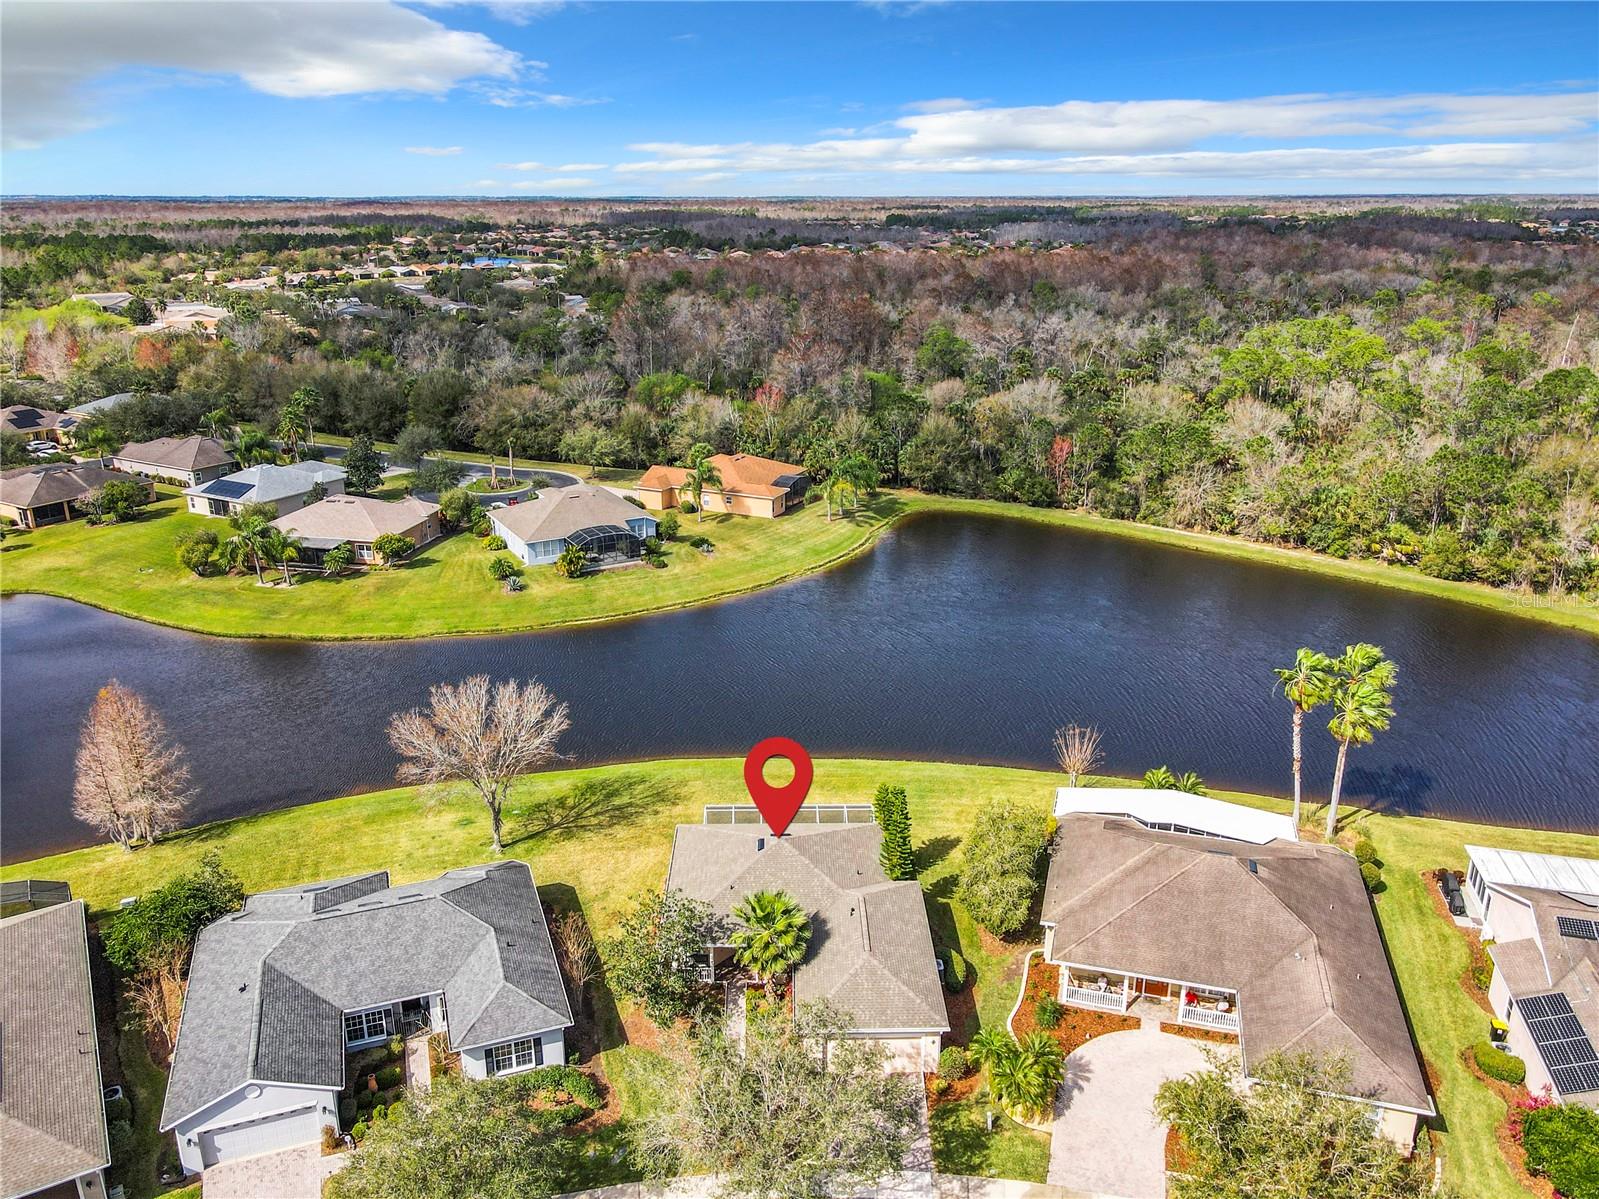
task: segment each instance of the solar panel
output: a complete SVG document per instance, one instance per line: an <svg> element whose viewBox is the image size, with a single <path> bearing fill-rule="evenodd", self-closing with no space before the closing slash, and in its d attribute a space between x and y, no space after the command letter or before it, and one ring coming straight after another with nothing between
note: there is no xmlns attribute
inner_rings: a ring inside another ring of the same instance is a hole
<svg viewBox="0 0 1599 1199"><path fill-rule="evenodd" d="M1564 916L1557 916L1557 924L1560 934L1566 937L1590 940L1599 940L1599 923L1589 919Z"/></svg>
<svg viewBox="0 0 1599 1199"><path fill-rule="evenodd" d="M205 494L212 495L227 499L238 499L249 493L251 485L236 481L221 479L213 482L203 489Z"/></svg>
<svg viewBox="0 0 1599 1199"><path fill-rule="evenodd" d="M11 414L11 424L18 429L30 429L39 427L42 422L39 413L33 409L22 409Z"/></svg>
<svg viewBox="0 0 1599 1199"><path fill-rule="evenodd" d="M1563 994L1557 992L1529 997L1521 1002L1521 1009L1525 1017L1531 1020L1555 1015L1570 1014L1572 1010L1568 1001Z"/></svg>
<svg viewBox="0 0 1599 1199"><path fill-rule="evenodd" d="M1556 1087L1562 1095L1571 1095L1589 1091L1599 1090L1599 1063L1589 1063L1584 1065L1554 1068L1551 1072Z"/></svg>
<svg viewBox="0 0 1599 1199"><path fill-rule="evenodd" d="M1578 1065L1599 1060L1591 1041L1585 1035L1574 1039L1552 1042L1540 1046L1540 1054L1550 1068Z"/></svg>
<svg viewBox="0 0 1599 1199"><path fill-rule="evenodd" d="M1529 1025L1535 1043L1541 1045L1549 1042L1570 1040L1583 1037L1585 1032L1581 1023L1575 1015L1563 1015L1530 1021Z"/></svg>

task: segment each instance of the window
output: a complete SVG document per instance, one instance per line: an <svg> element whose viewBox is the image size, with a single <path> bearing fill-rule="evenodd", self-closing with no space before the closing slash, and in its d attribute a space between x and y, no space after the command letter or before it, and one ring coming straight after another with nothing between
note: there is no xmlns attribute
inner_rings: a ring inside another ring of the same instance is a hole
<svg viewBox="0 0 1599 1199"><path fill-rule="evenodd" d="M526 1038L491 1047L487 1053L487 1073L492 1076L543 1064L542 1042L534 1038Z"/></svg>
<svg viewBox="0 0 1599 1199"><path fill-rule="evenodd" d="M352 1044L367 1040L382 1038L388 1035L390 1010L386 1007L362 1012L346 1013L344 1017L345 1038L346 1044Z"/></svg>

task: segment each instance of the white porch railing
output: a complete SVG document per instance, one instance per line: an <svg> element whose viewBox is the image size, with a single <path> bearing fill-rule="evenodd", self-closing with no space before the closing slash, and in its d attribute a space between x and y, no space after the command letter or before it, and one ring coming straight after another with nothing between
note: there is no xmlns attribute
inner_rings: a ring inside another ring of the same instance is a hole
<svg viewBox="0 0 1599 1199"><path fill-rule="evenodd" d="M1179 1009L1178 1018L1179 1024L1189 1025L1227 1032L1237 1032L1241 1024L1237 1011L1222 1012L1215 1009L1196 1005L1182 1004Z"/></svg>
<svg viewBox="0 0 1599 1199"><path fill-rule="evenodd" d="M1065 1003L1095 1010L1121 1013L1126 1011L1128 1004L1128 994L1119 986L1105 990L1100 990L1067 984L1062 987L1061 1001Z"/></svg>

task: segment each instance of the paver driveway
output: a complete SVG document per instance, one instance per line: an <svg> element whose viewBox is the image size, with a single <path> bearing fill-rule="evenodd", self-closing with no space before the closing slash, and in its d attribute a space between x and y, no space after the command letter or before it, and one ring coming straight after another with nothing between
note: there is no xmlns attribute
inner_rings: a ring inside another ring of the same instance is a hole
<svg viewBox="0 0 1599 1199"><path fill-rule="evenodd" d="M323 1181L349 1161L346 1155L323 1156L318 1144L310 1144L254 1156L236 1159L210 1167L203 1174L203 1199L320 1199Z"/></svg>
<svg viewBox="0 0 1599 1199"><path fill-rule="evenodd" d="M1152 1026L1107 1034L1091 1040L1067 1058L1065 1082L1057 1099L1048 1177L1049 1184L1121 1199L1161 1199L1165 1194L1164 1163L1165 1128L1152 1114L1153 1100L1160 1083L1207 1067L1198 1041L1162 1033Z"/></svg>

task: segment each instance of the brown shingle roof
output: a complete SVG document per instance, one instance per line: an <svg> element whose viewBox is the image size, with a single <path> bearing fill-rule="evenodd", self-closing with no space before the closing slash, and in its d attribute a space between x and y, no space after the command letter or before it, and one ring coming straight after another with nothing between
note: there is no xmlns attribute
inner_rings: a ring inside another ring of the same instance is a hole
<svg viewBox="0 0 1599 1199"><path fill-rule="evenodd" d="M12 469L0 474L0 502L22 509L76 500L109 482L118 481L138 482L133 476L101 467L96 464L51 463Z"/></svg>
<svg viewBox="0 0 1599 1199"><path fill-rule="evenodd" d="M122 460L186 471L200 470L233 463L234 459L224 443L215 438L195 436L184 438L161 438L142 443L128 443L114 456Z"/></svg>
<svg viewBox="0 0 1599 1199"><path fill-rule="evenodd" d="M747 894L760 889L779 889L793 896L811 915L812 937L807 957L793 975L795 995L800 1002L824 998L849 1017L858 1030L944 1032L949 1027L921 890L917 883L888 881L878 861L882 832L874 825L795 826L780 839L748 826L679 825L666 886L708 903L724 920Z"/></svg>
<svg viewBox="0 0 1599 1199"><path fill-rule="evenodd" d="M83 901L72 901L0 920L0 1105L0 1195L24 1195L108 1165L109 1157L104 1118Z"/></svg>
<svg viewBox="0 0 1599 1199"><path fill-rule="evenodd" d="M1246 1063L1280 1050L1336 1053L1349 1058L1358 1090L1384 1103L1430 1112L1433 1108L1356 860L1334 847L1277 841L1264 845L1152 831L1130 820L1081 814L1064 817L1045 892L1041 919L1054 926L1052 960L1140 974L1237 991Z"/></svg>
<svg viewBox="0 0 1599 1199"><path fill-rule="evenodd" d="M438 505L412 497L390 502L359 496L340 495L331 496L271 521L273 526L300 537L368 543L387 533L406 533L439 511Z"/></svg>

